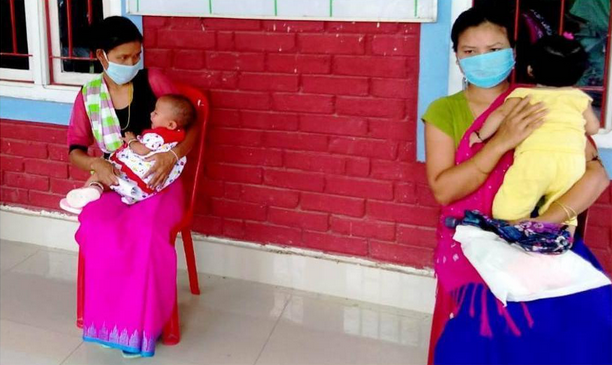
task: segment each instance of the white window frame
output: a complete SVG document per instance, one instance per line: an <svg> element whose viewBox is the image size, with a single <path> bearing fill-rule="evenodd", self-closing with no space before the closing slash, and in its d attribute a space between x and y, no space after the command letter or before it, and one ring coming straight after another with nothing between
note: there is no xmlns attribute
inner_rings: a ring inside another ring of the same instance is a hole
<svg viewBox="0 0 612 365"><path fill-rule="evenodd" d="M28 70L15 69L7 68L0 68L0 79L10 80L17 81L29 81L29 82L33 81L33 74L32 69L33 63L30 56L28 58L29 66Z"/></svg>
<svg viewBox="0 0 612 365"><path fill-rule="evenodd" d="M56 58L52 58L52 69L54 77L54 82L60 84L77 85L81 85L93 79L96 75L73 72L64 72L62 69L62 59ZM59 17L58 4L59 0L49 0L49 14L50 24L49 24L52 49L52 55L61 55ZM118 14L112 14L111 4L109 0L103 0L103 13L104 17Z"/></svg>
<svg viewBox="0 0 612 365"><path fill-rule="evenodd" d="M51 62L55 79L51 81L50 63L48 59L50 53L48 45L50 38L53 54L60 55L59 33L58 0L49 0L49 18L53 26L49 26L51 34L47 34L47 19L44 1L34 0L25 0L26 23L28 47L30 69L24 70L0 69L0 96L36 100L72 103L81 85L95 77L92 75L61 71L61 60L55 59ZM122 15L122 9L121 0L102 0L104 16ZM55 83L70 84L68 85L59 85Z"/></svg>
<svg viewBox="0 0 612 365"><path fill-rule="evenodd" d="M36 28L38 27L36 17L32 17L26 16L26 32L28 48L28 54L33 55L27 58L29 65L28 70L23 70L7 68L0 68L0 78L18 81L27 81L31 82L34 81L35 66L38 62L37 51L34 46L37 42ZM31 14L35 11L38 11L39 3L31 1L24 1L24 8L25 14Z"/></svg>
<svg viewBox="0 0 612 365"><path fill-rule="evenodd" d="M603 129L602 127L598 134L593 136L596 143L599 148L612 148L612 50L608 54L608 78L606 88L606 118ZM463 89L463 76L457 64L456 56L451 44L450 50L449 65L448 94L453 94ZM474 0L453 0L451 11L451 26L462 12L472 7ZM612 49L612 39L609 39L608 49Z"/></svg>
<svg viewBox="0 0 612 365"><path fill-rule="evenodd" d="M463 76L457 64L457 58L453 49L453 45L451 41L449 52L450 53L449 60L448 94L450 95L463 90ZM453 0L451 7L451 27L460 14L466 10L472 7L473 0Z"/></svg>

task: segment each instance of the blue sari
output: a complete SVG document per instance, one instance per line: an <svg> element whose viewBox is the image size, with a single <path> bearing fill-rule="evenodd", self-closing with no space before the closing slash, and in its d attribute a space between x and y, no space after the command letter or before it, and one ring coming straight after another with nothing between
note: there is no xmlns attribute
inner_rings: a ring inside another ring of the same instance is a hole
<svg viewBox="0 0 612 365"><path fill-rule="evenodd" d="M479 284L470 284L463 287L461 295L464 299L456 315L447 322L442 333L435 346L434 364L612 364L612 286L607 286L571 295L520 303L510 302L506 308L509 317L499 312L499 303L486 286ZM586 246L581 238L577 238L572 250L602 271L600 264ZM483 311L488 320L487 336L482 335L482 324L480 320Z"/></svg>

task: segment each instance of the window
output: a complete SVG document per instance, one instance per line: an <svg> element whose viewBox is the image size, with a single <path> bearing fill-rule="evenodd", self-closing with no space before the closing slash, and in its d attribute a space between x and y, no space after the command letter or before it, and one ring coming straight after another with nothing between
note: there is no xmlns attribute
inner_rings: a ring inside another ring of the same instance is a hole
<svg viewBox="0 0 612 365"><path fill-rule="evenodd" d="M32 81L32 71L30 63L30 59L28 39L28 34L25 14L26 14L24 1L7 0L3 0L0 4L0 24L1 28L0 43L0 78L6 78L15 80Z"/></svg>
<svg viewBox="0 0 612 365"><path fill-rule="evenodd" d="M612 133L602 134L612 130L612 94L608 91L612 89L612 62L611 53L610 0L462 0L453 5L453 19L474 3L495 1L496 6L506 11L514 20L514 32L513 36L516 42L517 65L511 77L513 82L524 84L533 84L527 74L525 61L531 44L542 35L555 33L559 34L568 33L580 42L588 53L588 67L577 86L590 95L593 99L593 106L601 121L602 135L597 137L600 147L612 147ZM449 92L457 91L461 88L457 83L461 78L459 69L451 66L453 76L449 82ZM453 54L450 64L454 65L455 58Z"/></svg>
<svg viewBox="0 0 612 365"><path fill-rule="evenodd" d="M76 88L91 79L94 74L102 71L88 47L88 27L106 17L112 15L121 15L121 0L49 0L43 1L21 0L0 0L0 15L2 31L0 49L0 95L5 96L67 102L73 102Z"/></svg>

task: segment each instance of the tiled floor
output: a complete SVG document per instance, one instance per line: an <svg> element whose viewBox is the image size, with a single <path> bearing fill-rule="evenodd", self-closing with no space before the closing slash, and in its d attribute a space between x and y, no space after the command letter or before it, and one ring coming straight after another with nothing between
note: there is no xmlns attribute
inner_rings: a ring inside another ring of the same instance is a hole
<svg viewBox="0 0 612 365"><path fill-rule="evenodd" d="M158 345L155 357L148 359L123 359L117 351L82 342L80 332L75 326L75 293L76 253L0 240L0 365L37 365L132 364L136 363L184 365L193 364L283 364L424 364L426 360L431 315L401 310L244 281L201 275L202 296L193 296L189 293L186 274L179 271L179 306L181 315L182 339L178 345L170 347Z"/></svg>

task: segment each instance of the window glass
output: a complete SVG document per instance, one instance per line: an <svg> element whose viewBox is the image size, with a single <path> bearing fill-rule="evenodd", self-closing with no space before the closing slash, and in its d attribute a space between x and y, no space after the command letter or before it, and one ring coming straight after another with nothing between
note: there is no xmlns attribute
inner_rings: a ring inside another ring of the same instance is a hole
<svg viewBox="0 0 612 365"><path fill-rule="evenodd" d="M17 53L27 55L28 51L24 0L0 0L0 52L5 53ZM29 56L0 55L0 56L0 67L24 70L29 70ZM14 17L15 23L13 28L11 13L11 1L14 5Z"/></svg>
<svg viewBox="0 0 612 365"><path fill-rule="evenodd" d="M86 60L95 56L90 52L89 43L89 32L90 24L95 24L103 19L103 4L102 0L57 0L58 9L60 36L61 57L73 57L77 59L62 59L62 71L67 72L98 73L102 71L101 67L97 61Z"/></svg>
<svg viewBox="0 0 612 365"><path fill-rule="evenodd" d="M515 20L516 36L516 46L517 62L513 76L513 81L525 84L533 84L532 80L527 73L527 64L531 47L540 37L551 34L566 33L581 43L587 52L588 56L588 66L583 76L576 85L581 88L593 98L593 106L603 124L603 107L605 103L606 68L610 67L607 55L610 13L610 0L519 0L517 9L517 0L475 0L474 4L485 3L493 3L508 14L509 18ZM515 29L511 29L511 36L514 36Z"/></svg>

